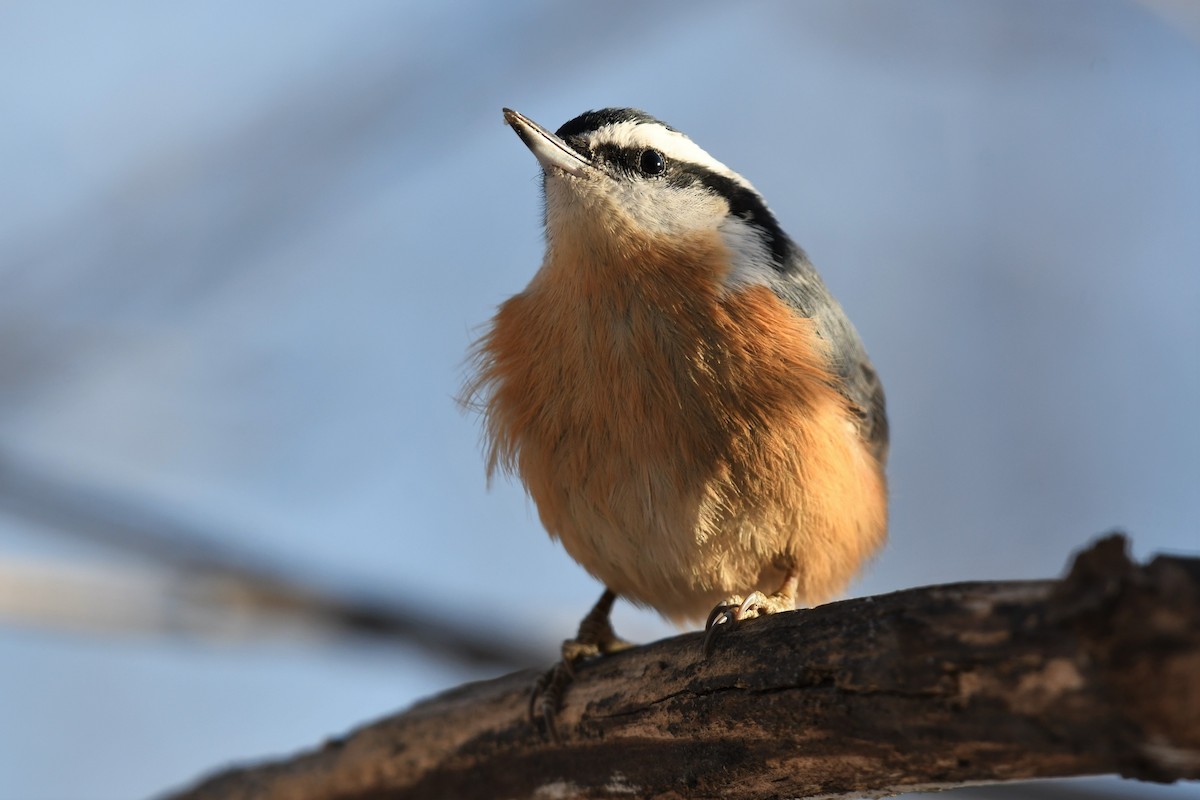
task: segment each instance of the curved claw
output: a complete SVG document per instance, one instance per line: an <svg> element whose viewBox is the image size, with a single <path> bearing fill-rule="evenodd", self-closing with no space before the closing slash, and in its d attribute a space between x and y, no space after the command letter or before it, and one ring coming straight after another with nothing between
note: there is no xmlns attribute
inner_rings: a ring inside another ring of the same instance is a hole
<svg viewBox="0 0 1200 800"><path fill-rule="evenodd" d="M528 706L528 717L531 722L535 722L537 718L538 702L542 696L549 682L549 677L554 670L550 670L540 676L534 683L531 689Z"/></svg>
<svg viewBox="0 0 1200 800"><path fill-rule="evenodd" d="M703 651L705 659L710 656L715 648L715 644L720 635L717 631L727 624L731 624L737 621L738 606L727 606L723 605L714 609L710 616L703 643Z"/></svg>
<svg viewBox="0 0 1200 800"><path fill-rule="evenodd" d="M723 616L730 607L729 605L724 603L716 606L710 613L705 626L705 631L710 631L717 622L718 617Z"/></svg>
<svg viewBox="0 0 1200 800"><path fill-rule="evenodd" d="M561 705L563 692L573 679L574 675L568 661L560 661L539 677L532 688L528 707L529 719L536 726L540 719L549 738L556 744L560 743L556 722L557 713Z"/></svg>
<svg viewBox="0 0 1200 800"><path fill-rule="evenodd" d="M765 611L770 614L769 605L769 599L760 591L754 591L746 597L738 609L737 615L737 619L749 619L758 616L760 612Z"/></svg>
<svg viewBox="0 0 1200 800"><path fill-rule="evenodd" d="M529 703L529 719L536 729L539 716L547 735L556 745L560 741L556 723L556 716L561 707L564 692L574 679L578 665L596 657L620 651L632 646L615 635L609 617L613 605L617 598L617 594L607 587L601 598L581 622L575 638L563 642L560 661L539 677L532 688Z"/></svg>
<svg viewBox="0 0 1200 800"><path fill-rule="evenodd" d="M742 598L736 594L727 598L711 611L705 626L706 633L703 643L703 653L705 658L709 657L715 648L715 643L719 637L717 630L720 626L735 623L740 617L741 612L740 608L743 603Z"/></svg>
<svg viewBox="0 0 1200 800"><path fill-rule="evenodd" d="M733 596L714 608L710 614L706 626L706 633L703 645L705 658L710 656L715 647L715 642L719 637L716 632L718 627L727 624L733 624L765 614L775 613L776 608L771 599L759 591L754 591L745 597Z"/></svg>
<svg viewBox="0 0 1200 800"><path fill-rule="evenodd" d="M560 739L557 728L556 719L556 711L548 701L544 701L542 705L542 719L548 736L553 744L560 744Z"/></svg>

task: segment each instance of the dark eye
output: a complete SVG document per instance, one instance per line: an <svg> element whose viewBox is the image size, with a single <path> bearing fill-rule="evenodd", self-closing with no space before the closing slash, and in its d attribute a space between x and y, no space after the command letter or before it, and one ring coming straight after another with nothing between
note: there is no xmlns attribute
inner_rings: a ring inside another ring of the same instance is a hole
<svg viewBox="0 0 1200 800"><path fill-rule="evenodd" d="M639 168L643 174L653 176L662 175L666 167L665 159L662 153L656 150L650 149L646 149L640 154L639 161Z"/></svg>

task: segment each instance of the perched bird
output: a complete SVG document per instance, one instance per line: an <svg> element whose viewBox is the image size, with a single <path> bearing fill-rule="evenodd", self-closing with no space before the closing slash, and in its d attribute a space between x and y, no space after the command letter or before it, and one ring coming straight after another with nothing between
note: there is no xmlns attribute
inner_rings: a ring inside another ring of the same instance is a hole
<svg viewBox="0 0 1200 800"><path fill-rule="evenodd" d="M516 473L535 502L543 526L607 590L563 650L563 660L533 694L551 729L559 698L578 660L627 646L613 633L608 614L618 595L678 622L708 618L710 633L722 624L820 602L839 592L886 539L888 428L883 390L857 333L804 254L782 229L754 187L678 131L637 109L610 108L584 113L551 132L516 111L504 109L504 118L542 165L544 177L546 255L526 289L503 303L474 350L475 375L465 394L484 414L488 470Z"/></svg>

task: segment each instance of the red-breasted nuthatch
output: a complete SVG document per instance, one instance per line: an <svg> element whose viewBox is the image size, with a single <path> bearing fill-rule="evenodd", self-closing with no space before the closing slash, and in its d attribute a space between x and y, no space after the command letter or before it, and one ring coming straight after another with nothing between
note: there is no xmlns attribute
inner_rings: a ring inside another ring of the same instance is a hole
<svg viewBox="0 0 1200 800"><path fill-rule="evenodd" d="M578 659L623 648L607 618L617 595L678 621L709 619L710 636L716 625L823 601L840 592L886 537L888 427L883 390L857 333L802 251L785 233L752 185L673 128L639 110L612 108L581 114L552 133L516 111L503 114L544 170L546 256L526 290L503 303L475 349L476 376L466 393L484 411L489 474L499 469L517 474L534 500L544 527L607 591L563 650L563 661L540 706L551 726L559 695Z"/></svg>

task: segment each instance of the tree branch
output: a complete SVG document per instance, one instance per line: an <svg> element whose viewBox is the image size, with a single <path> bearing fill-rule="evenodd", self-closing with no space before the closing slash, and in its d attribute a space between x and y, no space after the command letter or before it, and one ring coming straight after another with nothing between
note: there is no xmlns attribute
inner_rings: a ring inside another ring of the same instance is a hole
<svg viewBox="0 0 1200 800"><path fill-rule="evenodd" d="M712 658L702 659L699 633L686 634L599 660L580 671L559 718L561 745L547 743L527 719L528 692L536 674L528 671L460 687L289 760L226 771L174 796L175 800L361 800L400 797L859 797L983 782L1108 773L1157 782L1200 778L1200 559L1160 556L1144 567L1128 561L1124 537L1110 535L1079 555L1062 581L970 583L928 587L837 603L749 622L723 636Z"/></svg>

